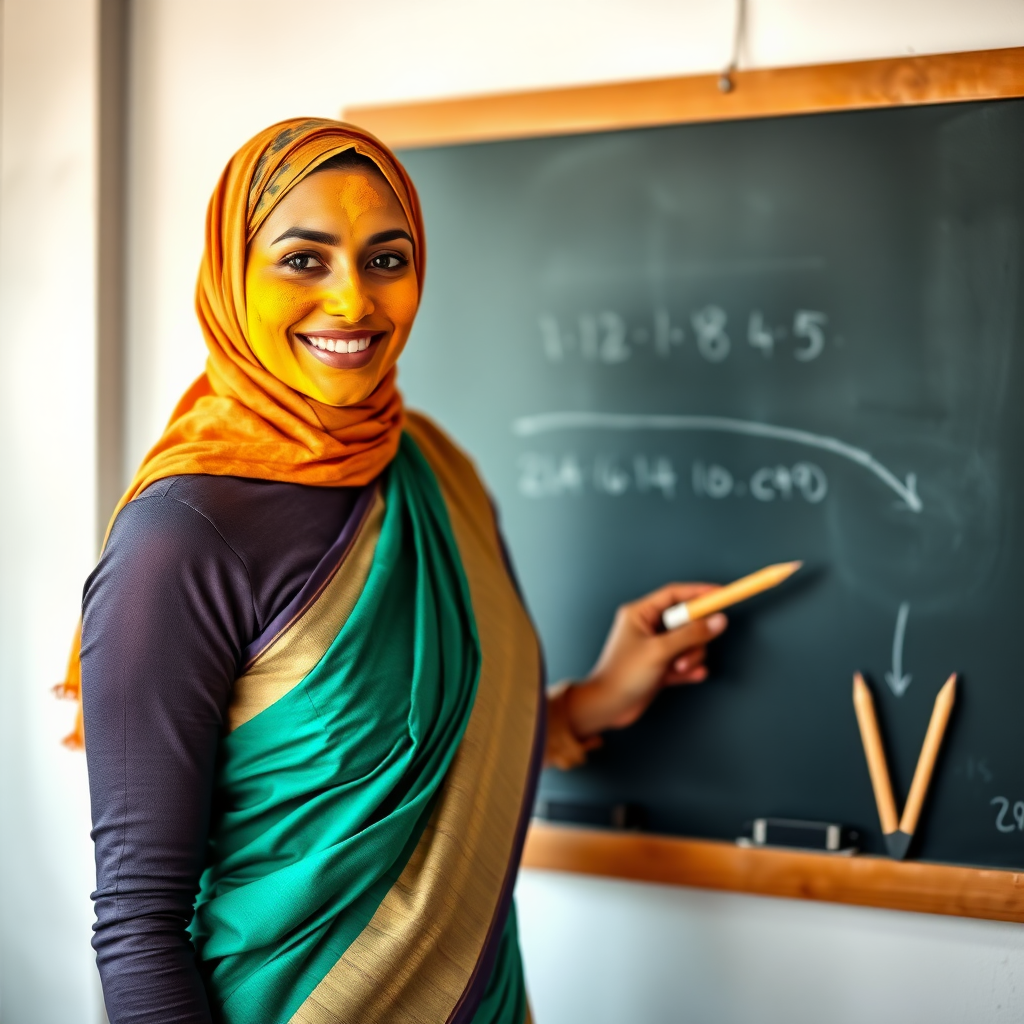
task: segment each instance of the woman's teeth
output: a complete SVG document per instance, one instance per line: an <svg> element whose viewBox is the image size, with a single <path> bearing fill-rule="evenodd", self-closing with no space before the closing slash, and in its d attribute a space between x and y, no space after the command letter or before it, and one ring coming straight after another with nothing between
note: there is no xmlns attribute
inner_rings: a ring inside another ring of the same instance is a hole
<svg viewBox="0 0 1024 1024"><path fill-rule="evenodd" d="M366 336L349 340L341 339L333 339L311 336L305 336L308 343L321 350L332 352L349 353L364 351L372 341L372 337Z"/></svg>

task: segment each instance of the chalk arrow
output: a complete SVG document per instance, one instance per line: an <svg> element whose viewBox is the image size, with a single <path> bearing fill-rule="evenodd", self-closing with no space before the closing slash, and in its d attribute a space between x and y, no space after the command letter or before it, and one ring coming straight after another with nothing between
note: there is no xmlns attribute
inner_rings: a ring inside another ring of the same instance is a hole
<svg viewBox="0 0 1024 1024"><path fill-rule="evenodd" d="M922 508L922 504L917 492L917 481L916 474L911 473L907 475L902 492L898 492L907 507L916 512L920 512Z"/></svg>
<svg viewBox="0 0 1024 1024"><path fill-rule="evenodd" d="M575 411L557 411L518 418L512 425L513 433L523 437L563 430L599 430L713 431L786 441L830 452L854 462L876 476L899 497L906 508L915 513L922 512L923 504L917 492L917 476L911 472L902 480L865 450L851 445L839 439L790 427L709 415L627 414Z"/></svg>
<svg viewBox="0 0 1024 1024"><path fill-rule="evenodd" d="M892 670L885 673L885 680L895 696L902 697L911 683L912 678L910 674L903 674L903 648L907 622L909 616L910 606L908 602L903 602L899 607L893 641L892 652Z"/></svg>

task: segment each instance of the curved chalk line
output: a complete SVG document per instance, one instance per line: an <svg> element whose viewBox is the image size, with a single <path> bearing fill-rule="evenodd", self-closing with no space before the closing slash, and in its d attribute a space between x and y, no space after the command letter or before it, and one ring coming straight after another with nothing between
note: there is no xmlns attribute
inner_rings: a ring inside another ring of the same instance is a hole
<svg viewBox="0 0 1024 1024"><path fill-rule="evenodd" d="M694 415L623 414L590 412L552 412L517 418L512 425L513 433L525 437L567 429L654 430L685 430L722 432L787 441L830 452L858 464L876 476L895 492L910 510L920 512L923 506L916 490L916 475L911 473L902 481L866 451L834 438L798 429L718 416Z"/></svg>

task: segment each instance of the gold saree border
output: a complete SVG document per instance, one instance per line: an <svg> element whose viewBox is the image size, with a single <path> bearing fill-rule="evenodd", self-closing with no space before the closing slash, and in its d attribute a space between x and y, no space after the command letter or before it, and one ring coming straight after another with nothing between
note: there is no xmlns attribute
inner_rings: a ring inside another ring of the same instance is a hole
<svg viewBox="0 0 1024 1024"><path fill-rule="evenodd" d="M490 501L470 460L425 417L410 413L406 428L433 470L441 488L469 587L482 655L477 694L466 732L451 766L430 821L405 869L366 927L291 1018L291 1024L442 1024L455 1012L477 966L494 919L508 873L529 776L541 690L539 676L540 655L537 637L508 572Z"/></svg>
<svg viewBox="0 0 1024 1024"><path fill-rule="evenodd" d="M362 524L334 574L311 604L265 649L235 682L228 710L228 732L232 731L268 708L298 685L319 662L338 635L363 591L372 564L384 517L385 501L379 489Z"/></svg>

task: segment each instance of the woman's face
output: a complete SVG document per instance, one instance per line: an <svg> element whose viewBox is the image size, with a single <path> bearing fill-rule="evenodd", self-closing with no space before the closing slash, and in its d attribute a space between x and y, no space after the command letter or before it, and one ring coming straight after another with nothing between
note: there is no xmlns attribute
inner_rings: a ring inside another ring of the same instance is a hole
<svg viewBox="0 0 1024 1024"><path fill-rule="evenodd" d="M327 405L344 406L363 401L379 384L405 345L418 305L419 293L410 226L395 192L379 171L357 168L316 171L297 184L270 213L249 245L245 278L248 337L253 352L266 369L294 389Z"/></svg>

